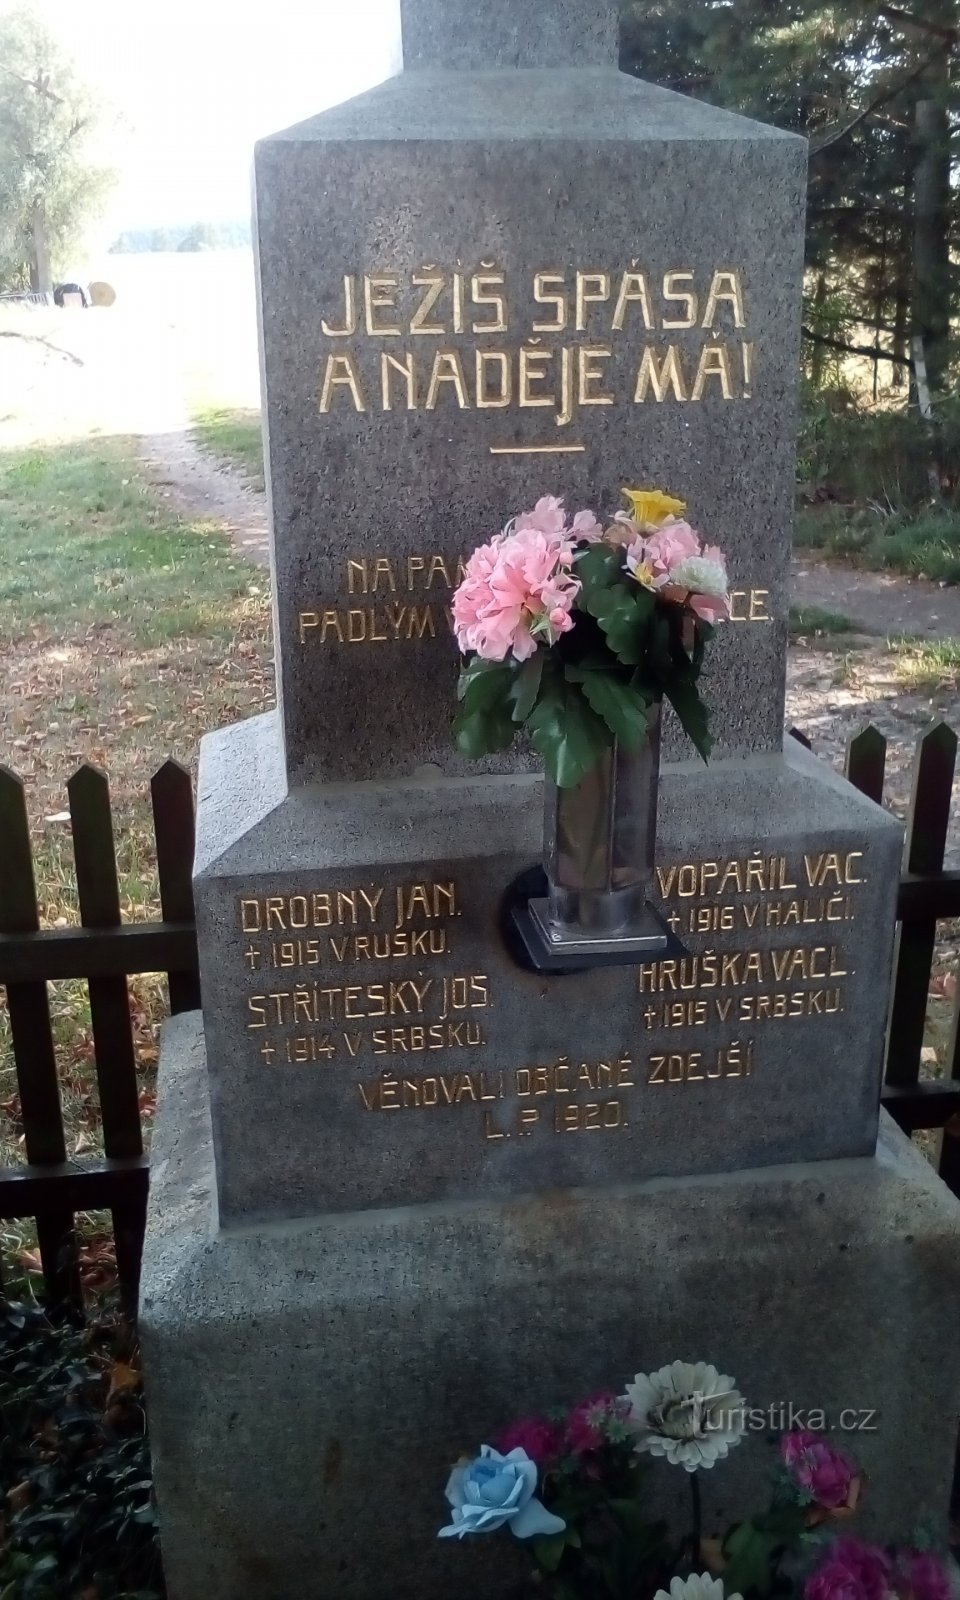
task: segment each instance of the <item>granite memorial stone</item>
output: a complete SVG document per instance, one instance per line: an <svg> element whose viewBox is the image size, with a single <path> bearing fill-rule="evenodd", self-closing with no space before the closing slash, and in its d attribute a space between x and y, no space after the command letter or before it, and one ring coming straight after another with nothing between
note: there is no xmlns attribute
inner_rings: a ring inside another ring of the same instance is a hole
<svg viewBox="0 0 960 1600"><path fill-rule="evenodd" d="M224 1600L250 1585L267 1600L434 1600L491 1593L490 1550L455 1558L434 1543L445 1464L499 1422L682 1355L718 1360L758 1406L782 1401L880 1409L884 1436L866 1445L887 1534L946 1504L958 1374L943 1360L958 1305L958 1207L894 1132L876 1155L882 1049L900 848L900 827L782 733L805 154L803 141L618 74L614 0L493 0L473 6L399 0L405 70L378 89L260 144L255 160L256 235L280 703L278 711L209 736L201 753L195 886L205 1015L173 1025L164 1048L141 1313L165 1554L174 1600ZM667 728L660 805L656 900L680 947L663 958L553 977L527 971L509 935L508 894L541 853L542 778L523 751L468 768L450 741L456 669L448 600L469 550L542 493L608 509L624 483L656 483L684 496L699 527L731 553L735 607L704 684L719 740L711 766L680 758ZM727 1510L748 1491L751 1460L734 1467ZM883 1464L889 1455L911 1484L899 1499ZM707 1267L725 1288L702 1300Z"/></svg>

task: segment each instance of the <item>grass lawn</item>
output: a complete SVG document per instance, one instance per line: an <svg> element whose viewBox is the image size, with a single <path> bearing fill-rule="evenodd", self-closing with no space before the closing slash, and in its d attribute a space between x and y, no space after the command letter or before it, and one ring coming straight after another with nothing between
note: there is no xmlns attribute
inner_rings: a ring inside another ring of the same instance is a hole
<svg viewBox="0 0 960 1600"><path fill-rule="evenodd" d="M193 412L194 436L201 445L212 453L241 467L252 483L262 489L264 485L261 421L259 411L231 408L222 406L204 405Z"/></svg>
<svg viewBox="0 0 960 1600"><path fill-rule="evenodd" d="M928 640L911 638L888 640L889 647L895 658L896 679L907 687L933 689L945 686L955 689L960 678L960 639L950 638Z"/></svg>
<svg viewBox="0 0 960 1600"><path fill-rule="evenodd" d="M148 919L159 914L149 807L149 778L169 755L193 766L202 732L264 709L273 700L267 581L236 554L226 535L200 524L184 524L144 483L132 444L118 437L0 454L0 654L3 687L0 760L24 778L34 840L38 896L43 926L71 925L78 920L65 784L84 760L103 768L110 778L123 913L129 919ZM79 981L49 985L70 1153L81 1154L99 1149L99 1118L87 995ZM142 1076L141 1104L149 1118L159 1022L166 1008L165 983L157 976L131 979L131 1011ZM3 994L0 989L0 1166L21 1159L19 1109ZM16 1245L16 1226L4 1223L8 1244Z"/></svg>
<svg viewBox="0 0 960 1600"><path fill-rule="evenodd" d="M855 508L832 504L798 507L793 545L872 570L887 570L950 584L960 583L960 512L944 506L917 511L888 511L878 507Z"/></svg>
<svg viewBox="0 0 960 1600"><path fill-rule="evenodd" d="M800 642L813 637L818 638L847 635L859 631L846 615L815 606L791 607L789 614L789 633L791 641Z"/></svg>

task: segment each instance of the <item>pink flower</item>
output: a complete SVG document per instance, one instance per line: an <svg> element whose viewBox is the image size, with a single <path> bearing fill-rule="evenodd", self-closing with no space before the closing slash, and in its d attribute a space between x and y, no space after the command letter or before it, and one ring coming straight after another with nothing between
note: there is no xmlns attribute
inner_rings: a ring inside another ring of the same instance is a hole
<svg viewBox="0 0 960 1600"><path fill-rule="evenodd" d="M473 552L452 602L455 634L462 653L473 649L484 659L502 661L511 653L520 662L532 656L542 638L548 645L574 625L570 613L581 585L567 570L573 558L570 538L557 530L518 525L511 532L499 535ZM540 501L531 516L552 523L559 514L562 528L563 520L558 501Z"/></svg>
<svg viewBox="0 0 960 1600"><path fill-rule="evenodd" d="M624 1419L629 1412L629 1403L611 1393L604 1393L573 1406L564 1424L564 1444L567 1449L575 1453L587 1452L599 1448L607 1438L606 1426L611 1419Z"/></svg>
<svg viewBox="0 0 960 1600"><path fill-rule="evenodd" d="M504 1454L515 1448L523 1449L532 1461L542 1468L548 1467L560 1452L561 1436L558 1428L545 1419L528 1418L517 1421L504 1430L496 1441L496 1448Z"/></svg>
<svg viewBox="0 0 960 1600"><path fill-rule="evenodd" d="M897 1553L893 1583L896 1594L903 1600L950 1600L951 1585L943 1564L933 1553L908 1549Z"/></svg>
<svg viewBox="0 0 960 1600"><path fill-rule="evenodd" d="M688 597L687 603L690 609L702 620L712 625L728 620L730 612L729 598L724 596L714 596L692 593Z"/></svg>
<svg viewBox="0 0 960 1600"><path fill-rule="evenodd" d="M591 510L583 510L576 513L572 520L571 531L574 538L589 543L595 543L603 538L603 527Z"/></svg>
<svg viewBox="0 0 960 1600"><path fill-rule="evenodd" d="M563 535L566 531L566 517L562 500L554 496L544 496L539 499L532 511L520 514L515 520L511 532L534 531L549 536Z"/></svg>
<svg viewBox="0 0 960 1600"><path fill-rule="evenodd" d="M890 1592L890 1566L884 1551L847 1536L829 1547L824 1559L807 1579L804 1588L804 1600L885 1600Z"/></svg>
<svg viewBox="0 0 960 1600"><path fill-rule="evenodd" d="M603 533L603 538L605 542L615 547L621 546L626 548L642 537L639 525L627 512L621 511L616 513L612 523L607 526Z"/></svg>
<svg viewBox="0 0 960 1600"><path fill-rule="evenodd" d="M673 520L665 523L645 540L646 553L659 575L670 574L673 568L691 557L695 557L701 554L700 542L694 530L684 521Z"/></svg>
<svg viewBox="0 0 960 1600"><path fill-rule="evenodd" d="M848 1506L853 1487L859 1484L859 1475L853 1463L824 1439L811 1431L803 1430L782 1435L780 1445L782 1457L795 1485L809 1496L816 1505L831 1510Z"/></svg>

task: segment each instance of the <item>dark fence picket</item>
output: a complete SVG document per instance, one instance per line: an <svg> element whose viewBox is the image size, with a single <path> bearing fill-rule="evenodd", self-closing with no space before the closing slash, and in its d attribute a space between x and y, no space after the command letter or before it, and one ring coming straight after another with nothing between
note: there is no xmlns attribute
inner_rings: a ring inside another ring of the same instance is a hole
<svg viewBox="0 0 960 1600"><path fill-rule="evenodd" d="M120 1159L139 1156L143 1150L127 978L121 975L90 976L88 984L105 1155ZM105 774L86 764L68 782L78 895L82 925L86 928L110 928L120 926L121 916L109 790Z"/></svg>
<svg viewBox="0 0 960 1600"><path fill-rule="evenodd" d="M127 976L121 975L89 976L88 987L105 1156L110 1160L127 1160L143 1154L138 1085ZM86 764L67 782L81 923L85 928L108 929L121 926L121 909L108 781L104 773ZM118 1275L125 1298L131 1304L135 1303L142 1243L139 1215L130 1218L128 1205L111 1208Z"/></svg>
<svg viewBox="0 0 960 1600"><path fill-rule="evenodd" d="M195 821L192 784L189 772L177 762L169 759L154 776L151 787L162 913L165 922L193 924L195 916L192 886L192 873L195 844ZM192 968L167 972L171 1014L198 1009L200 1005L199 975L195 959Z"/></svg>
<svg viewBox="0 0 960 1600"><path fill-rule="evenodd" d="M858 790L878 804L882 803L884 787L887 746L887 740L872 724L849 740L846 747L845 772L847 778Z"/></svg>
<svg viewBox="0 0 960 1600"><path fill-rule="evenodd" d="M0 981L6 988L24 1129L25 1163L0 1170L0 1216L36 1218L46 1295L51 1304L81 1304L74 1223L77 1211L111 1210L118 1274L127 1310L134 1312L148 1198L148 1161L143 1151L137 1070L127 979L133 972L167 972L172 1011L197 1008L200 997L191 877L194 843L192 781L187 770L170 761L156 775L152 788L163 921L122 924L109 789L105 774L85 764L68 783L81 927L40 930L23 785L15 775L0 767ZM66 1148L46 983L61 978L87 981L104 1141L104 1157L70 1158Z"/></svg>
<svg viewBox="0 0 960 1600"><path fill-rule="evenodd" d="M917 1084L937 926L936 906L928 915L902 921L898 935L893 995L888 1032L886 1084L894 1088ZM942 721L931 729L921 741L916 755L905 851L905 870L915 877L934 878L942 872L951 805L958 736Z"/></svg>
<svg viewBox="0 0 960 1600"><path fill-rule="evenodd" d="M7 984L7 1000L27 1163L34 1167L55 1167L65 1162L66 1148L46 980L42 978ZM4 766L0 771L0 934L36 933L39 919L24 788L20 779ZM55 1308L81 1303L72 1208L60 1201L56 1187L51 1185L46 1202L36 1213L38 1243L49 1302Z"/></svg>

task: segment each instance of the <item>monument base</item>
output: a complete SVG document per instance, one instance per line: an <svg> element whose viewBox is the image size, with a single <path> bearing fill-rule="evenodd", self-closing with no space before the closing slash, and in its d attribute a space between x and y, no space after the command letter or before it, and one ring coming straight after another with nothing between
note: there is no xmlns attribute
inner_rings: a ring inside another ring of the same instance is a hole
<svg viewBox="0 0 960 1600"><path fill-rule="evenodd" d="M775 1457L770 1434L825 1417L835 1442L855 1456L870 1476L861 1528L884 1537L908 1537L922 1519L945 1531L960 1389L955 1333L960 1317L960 1206L910 1144L885 1119L876 1156L614 1187L362 1212L217 1230L212 1142L201 1021L191 1014L168 1024L163 1052L140 1311L163 1551L171 1600L290 1600L492 1600L523 1571L524 1553L509 1537L438 1542L448 1466L515 1418L614 1386L676 1358L709 1360L734 1375L752 1410L748 1438L703 1482L708 1532L758 1502ZM689 1489L684 1473L657 1462L651 1480L684 1519Z"/></svg>

